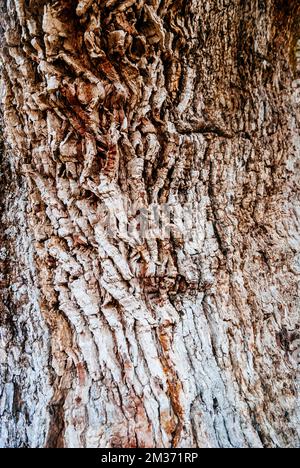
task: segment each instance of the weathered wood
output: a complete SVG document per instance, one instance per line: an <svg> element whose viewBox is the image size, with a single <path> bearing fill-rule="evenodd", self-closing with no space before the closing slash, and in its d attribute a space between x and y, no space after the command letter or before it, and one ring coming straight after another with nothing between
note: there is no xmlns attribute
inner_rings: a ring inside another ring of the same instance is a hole
<svg viewBox="0 0 300 468"><path fill-rule="evenodd" d="M268 0L134 0L60 0L6 0L0 6L4 150L1 161L1 219L0 278L1 330L0 447L299 447L299 404L298 395L300 214L299 197L300 10L298 1Z"/></svg>

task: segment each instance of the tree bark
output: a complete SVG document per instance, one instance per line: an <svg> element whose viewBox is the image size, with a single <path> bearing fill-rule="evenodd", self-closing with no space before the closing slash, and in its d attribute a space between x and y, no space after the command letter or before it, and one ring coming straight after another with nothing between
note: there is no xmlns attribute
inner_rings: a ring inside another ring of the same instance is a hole
<svg viewBox="0 0 300 468"><path fill-rule="evenodd" d="M79 0L5 0L1 6L3 140L1 163L1 271L0 284L1 330L0 447L299 447L299 313L300 231L299 178L300 8L297 0Z"/></svg>

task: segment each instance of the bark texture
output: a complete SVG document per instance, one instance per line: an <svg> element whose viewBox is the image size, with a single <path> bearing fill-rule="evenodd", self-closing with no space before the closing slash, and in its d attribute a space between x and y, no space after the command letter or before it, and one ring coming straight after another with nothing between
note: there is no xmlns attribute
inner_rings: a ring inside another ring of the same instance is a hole
<svg viewBox="0 0 300 468"><path fill-rule="evenodd" d="M1 330L0 447L299 447L299 303L300 246L299 163L300 42L299 1L287 0L34 0L4 0L0 5L3 107L5 148L1 156L1 271L0 284ZM170 224L170 235L152 233L142 236L141 211L166 204L179 213ZM110 230L106 222L110 212ZM131 231L122 228L130 223Z"/></svg>

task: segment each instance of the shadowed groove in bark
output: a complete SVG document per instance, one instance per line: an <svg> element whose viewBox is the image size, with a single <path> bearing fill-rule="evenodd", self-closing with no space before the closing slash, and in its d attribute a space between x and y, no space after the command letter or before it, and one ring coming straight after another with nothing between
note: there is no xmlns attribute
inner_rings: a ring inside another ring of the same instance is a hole
<svg viewBox="0 0 300 468"><path fill-rule="evenodd" d="M26 2L15 0L1 5L1 28L5 156L3 166L7 188L3 192L3 222L11 253L5 259L9 282L1 291L1 300L9 297L2 325L0 415L4 422L0 434L0 446L95 447L291 447L299 445L299 407L297 403L297 365L292 357L299 327L299 265L300 245L297 167L299 163L299 91L297 54L299 3L295 1L157 0ZM170 235L142 234L146 213L158 206L171 208ZM105 213L110 212L109 230ZM130 223L131 231L122 228Z"/></svg>

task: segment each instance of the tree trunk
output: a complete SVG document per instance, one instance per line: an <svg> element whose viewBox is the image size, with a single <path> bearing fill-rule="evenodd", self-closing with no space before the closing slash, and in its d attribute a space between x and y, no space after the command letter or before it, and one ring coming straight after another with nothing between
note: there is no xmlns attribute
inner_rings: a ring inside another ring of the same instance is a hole
<svg viewBox="0 0 300 468"><path fill-rule="evenodd" d="M1 162L1 213L0 284L1 330L0 447L299 447L299 418L298 389L300 234L299 171L300 9L298 0L60 0L6 0L1 3L3 143Z"/></svg>

